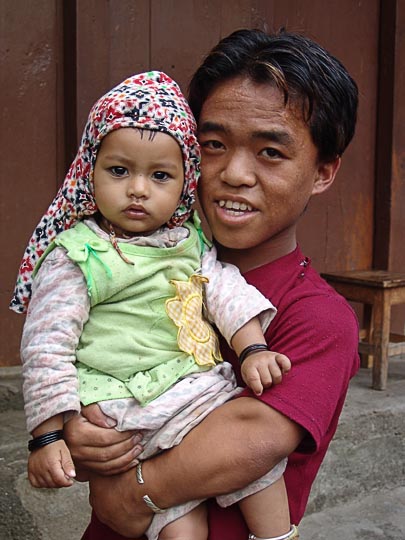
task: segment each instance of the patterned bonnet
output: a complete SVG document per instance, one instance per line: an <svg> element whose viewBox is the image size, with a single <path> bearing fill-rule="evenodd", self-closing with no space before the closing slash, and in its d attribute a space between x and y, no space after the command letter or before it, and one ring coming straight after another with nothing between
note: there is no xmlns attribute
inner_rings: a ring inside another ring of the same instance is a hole
<svg viewBox="0 0 405 540"><path fill-rule="evenodd" d="M184 161L184 171L185 179L179 205L167 225L171 228L181 225L189 218L195 198L195 192L199 175L199 148L196 137L196 124L190 109L178 85L168 76L162 72L152 71L130 77L111 90L97 101L91 109L78 152L58 193L35 229L24 254L10 308L18 313L26 312L31 296L32 275L37 262L46 249L59 233L70 228L78 221L97 212L97 208L94 198L93 173L98 151L102 140L109 132L121 128L130 127L147 129L166 133L175 138L181 149Z"/></svg>

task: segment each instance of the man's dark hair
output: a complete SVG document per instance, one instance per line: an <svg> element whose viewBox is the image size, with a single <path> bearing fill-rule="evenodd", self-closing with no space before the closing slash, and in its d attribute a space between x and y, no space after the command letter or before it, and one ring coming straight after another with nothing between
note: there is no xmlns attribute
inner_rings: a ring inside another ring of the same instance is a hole
<svg viewBox="0 0 405 540"><path fill-rule="evenodd" d="M189 87L189 103L198 123L202 106L209 95L220 83L238 76L246 76L254 82L275 85L284 95L285 104L291 103L302 107L303 117L308 124L312 139L318 150L318 160L327 162L342 154L354 135L357 114L358 96L357 86L341 62L316 43L301 35L281 31L277 34L271 35L259 30L245 30L236 31L220 41L207 56L192 78Z"/></svg>

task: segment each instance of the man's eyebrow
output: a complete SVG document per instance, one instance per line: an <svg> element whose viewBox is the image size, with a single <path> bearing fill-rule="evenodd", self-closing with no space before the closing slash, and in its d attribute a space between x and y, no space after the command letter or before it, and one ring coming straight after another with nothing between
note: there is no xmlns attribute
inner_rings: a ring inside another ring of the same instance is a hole
<svg viewBox="0 0 405 540"><path fill-rule="evenodd" d="M198 133L218 132L222 132L222 133L226 132L226 131L225 127L221 124L211 121L207 121L202 123L198 126Z"/></svg>
<svg viewBox="0 0 405 540"><path fill-rule="evenodd" d="M285 130L272 129L268 130L253 131L252 138L257 139L270 141L284 145L288 146L293 144L294 140L291 134Z"/></svg>
<svg viewBox="0 0 405 540"><path fill-rule="evenodd" d="M293 144L294 140L292 136L289 132L282 129L265 129L263 130L258 130L251 133L251 137L254 139L259 139L265 141L269 141L281 144L288 146ZM226 127L222 124L211 121L208 121L201 123L198 129L198 134L203 134L212 132L221 133L226 133L227 131Z"/></svg>

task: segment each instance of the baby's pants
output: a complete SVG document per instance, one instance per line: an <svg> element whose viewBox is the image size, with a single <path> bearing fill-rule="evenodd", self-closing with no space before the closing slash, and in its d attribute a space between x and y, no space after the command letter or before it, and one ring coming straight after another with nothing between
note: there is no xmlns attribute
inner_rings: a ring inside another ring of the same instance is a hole
<svg viewBox="0 0 405 540"><path fill-rule="evenodd" d="M99 402L99 404L104 413L117 421L116 429L120 431L135 430L142 432L144 450L138 458L143 460L180 443L183 438L191 429L197 425L211 412L219 406L240 393L242 389L237 387L232 368L229 363L223 362L211 370L200 373L192 374L178 381L173 387L144 407L140 406L136 400L131 398ZM266 475L239 491L218 497L218 505L225 507L231 505L246 497L267 487L279 479L284 472L287 460L283 460ZM203 501L198 500L174 507L161 514L156 514L146 534L149 540L157 540L160 532L164 526L189 512Z"/></svg>

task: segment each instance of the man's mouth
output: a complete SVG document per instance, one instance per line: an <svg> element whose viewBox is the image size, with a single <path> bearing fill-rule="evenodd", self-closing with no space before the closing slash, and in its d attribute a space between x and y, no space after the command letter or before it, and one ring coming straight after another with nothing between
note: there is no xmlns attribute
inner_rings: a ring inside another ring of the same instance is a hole
<svg viewBox="0 0 405 540"><path fill-rule="evenodd" d="M253 207L250 205L244 202L233 201L227 200L220 200L219 199L218 204L221 208L225 208L228 210L232 210L238 212L243 212L247 211L249 212L253 211Z"/></svg>

